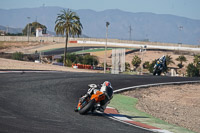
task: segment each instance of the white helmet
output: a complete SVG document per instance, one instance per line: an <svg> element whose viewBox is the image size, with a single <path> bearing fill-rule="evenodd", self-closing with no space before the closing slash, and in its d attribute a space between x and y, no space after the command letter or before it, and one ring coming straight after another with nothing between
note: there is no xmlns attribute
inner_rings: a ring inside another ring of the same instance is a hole
<svg viewBox="0 0 200 133"><path fill-rule="evenodd" d="M102 92L106 94L109 99L112 97L113 93L113 89L110 82L109 81L105 81L102 85L101 89L99 90Z"/></svg>

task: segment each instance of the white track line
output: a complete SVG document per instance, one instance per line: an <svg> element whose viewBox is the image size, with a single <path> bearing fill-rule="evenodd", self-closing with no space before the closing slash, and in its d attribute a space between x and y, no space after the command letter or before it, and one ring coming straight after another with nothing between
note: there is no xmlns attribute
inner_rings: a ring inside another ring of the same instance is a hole
<svg viewBox="0 0 200 133"><path fill-rule="evenodd" d="M114 93L119 93L123 91L127 91L133 89L140 88L144 88L156 86L167 85L172 85L181 84L196 83L200 83L200 80L196 80L198 81L187 81L173 82L159 83L151 84L141 85L129 87L119 89L114 91Z"/></svg>
<svg viewBox="0 0 200 133"><path fill-rule="evenodd" d="M41 73L41 72L43 73L47 73L52 72L50 73L57 72L61 72L59 71L38 71L40 70L36 71L33 71L29 70L31 71L23 70L25 71L22 70L20 71L0 71L0 75L2 73Z"/></svg>

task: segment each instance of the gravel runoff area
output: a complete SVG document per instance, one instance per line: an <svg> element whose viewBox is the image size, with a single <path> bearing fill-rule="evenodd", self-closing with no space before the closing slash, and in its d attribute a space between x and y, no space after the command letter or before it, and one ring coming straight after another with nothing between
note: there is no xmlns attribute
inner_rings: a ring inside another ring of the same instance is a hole
<svg viewBox="0 0 200 133"><path fill-rule="evenodd" d="M153 87L141 89L138 89L122 93L125 95L133 97L138 98L138 104L136 105L137 109L148 113L155 117L159 118L171 124L173 124L186 128L195 132L196 132L200 133L200 87L200 83L196 84L176 85L163 86Z"/></svg>

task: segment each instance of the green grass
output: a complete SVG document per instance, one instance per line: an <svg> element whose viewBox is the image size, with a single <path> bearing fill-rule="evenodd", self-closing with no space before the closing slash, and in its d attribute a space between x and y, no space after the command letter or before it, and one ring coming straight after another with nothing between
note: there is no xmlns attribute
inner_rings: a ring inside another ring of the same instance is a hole
<svg viewBox="0 0 200 133"><path fill-rule="evenodd" d="M96 52L105 51L105 48L90 48L92 49L77 51L79 52L75 52L75 54L79 54L89 52ZM107 50L112 50L114 48L107 48ZM125 48L127 49L134 50L133 48Z"/></svg>
<svg viewBox="0 0 200 133"><path fill-rule="evenodd" d="M139 73L135 71L132 71L134 72L126 71L121 74L132 75L137 75Z"/></svg>
<svg viewBox="0 0 200 133"><path fill-rule="evenodd" d="M74 53L77 54L78 54L90 52L96 52L105 51L105 48L96 48L98 49L94 49L82 50ZM107 48L107 50L112 50L112 48Z"/></svg>
<svg viewBox="0 0 200 133"><path fill-rule="evenodd" d="M105 48L96 48L92 49L91 47L91 49L83 50L75 52L73 53L78 54L80 54L90 52L96 52L105 51ZM40 51L43 52L47 52L59 49L61 48L54 48L56 49L51 49ZM107 50L111 50L114 48L107 48ZM129 48L127 49L133 50L133 48Z"/></svg>
<svg viewBox="0 0 200 133"><path fill-rule="evenodd" d="M109 105L111 107L113 107L117 109L120 113L121 114L131 116L133 120L139 122L153 126L170 131L176 133L195 133L189 130L175 125L169 124L168 123L164 121L154 117L144 112L140 111L137 108L136 110L136 105L138 101L138 99L122 95L118 94L115 94Z"/></svg>

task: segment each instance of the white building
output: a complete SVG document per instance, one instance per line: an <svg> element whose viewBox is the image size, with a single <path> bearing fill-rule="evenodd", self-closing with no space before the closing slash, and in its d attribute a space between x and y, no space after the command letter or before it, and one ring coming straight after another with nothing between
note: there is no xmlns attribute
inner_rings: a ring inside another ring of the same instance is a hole
<svg viewBox="0 0 200 133"><path fill-rule="evenodd" d="M42 32L42 28L37 28L36 31L36 37L42 37L43 36Z"/></svg>

